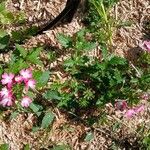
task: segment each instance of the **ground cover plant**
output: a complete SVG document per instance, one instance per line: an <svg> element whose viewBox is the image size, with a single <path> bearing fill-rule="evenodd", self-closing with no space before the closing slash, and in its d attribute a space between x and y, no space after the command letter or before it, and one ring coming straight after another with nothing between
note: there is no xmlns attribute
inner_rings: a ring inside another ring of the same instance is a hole
<svg viewBox="0 0 150 150"><path fill-rule="evenodd" d="M44 51L48 50L46 46L38 46L31 48L26 48L21 44L25 43L26 39L32 36L36 31L33 27L21 30L13 31L8 30L7 26L15 24L23 26L25 22L25 17L22 13L14 14L5 7L5 1L0 3L0 53L5 54L9 53L9 59L6 61L2 61L0 65L0 78L1 82L0 89L0 107L3 120L10 120L14 119L20 114L33 114L36 120L33 124L32 133L44 130L46 135L50 133L53 123L57 120L56 111L65 114L69 120L75 120L75 123L81 123L91 131L84 133L82 139L86 142L91 142L94 138L93 131L98 130L96 127L106 125L112 125L112 134L103 133L112 138L112 143L107 146L112 149L123 148L134 148L149 149L150 134L146 123L142 122L139 126L138 131L134 131L134 135L126 139L117 137L115 132L127 126L123 124L123 119L131 120L145 112L149 109L145 103L148 103L150 98L150 41L148 38L139 45L138 57L133 61L124 56L124 57L116 55L113 45L113 31L119 27L119 21L114 19L110 14L110 9L119 1L111 0L89 0L88 3L89 10L83 20L86 24L84 28L83 28L73 35L67 35L61 33L57 34L57 40L61 46L61 49L65 51L68 56L57 66L65 76L63 80L55 76L55 68L47 67L46 64L56 61L57 57L57 53L50 48L48 53ZM106 114L106 109L108 105L111 105L111 109L113 109L115 113L120 112L122 123L117 120L111 122ZM40 148L49 149L72 149L72 147L66 144L62 143L60 145L52 142L52 146L49 148L40 146ZM28 144L24 145L23 146L25 150L32 149L32 146ZM2 149L9 149L9 143L1 145ZM97 49L100 53L99 56L90 55ZM133 143L130 140L135 134L136 138ZM46 55L43 60L42 54ZM6 111L9 114L5 115ZM100 132L105 132L105 130Z"/></svg>

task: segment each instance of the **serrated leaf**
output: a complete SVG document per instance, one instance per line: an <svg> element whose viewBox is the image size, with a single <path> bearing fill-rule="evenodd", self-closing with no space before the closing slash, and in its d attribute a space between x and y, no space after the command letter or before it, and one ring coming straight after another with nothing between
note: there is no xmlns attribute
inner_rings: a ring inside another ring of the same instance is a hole
<svg viewBox="0 0 150 150"><path fill-rule="evenodd" d="M27 36L23 34L22 31L18 30L20 31L13 31L11 32L12 38L15 42L19 42L23 41L26 37Z"/></svg>
<svg viewBox="0 0 150 150"><path fill-rule="evenodd" d="M57 38L59 42L64 48L68 48L71 47L72 43L72 41L71 37L63 35L64 34L59 34L58 33Z"/></svg>
<svg viewBox="0 0 150 150"><path fill-rule="evenodd" d="M41 76L42 76L43 72L41 71L33 71L33 76L36 81L38 81Z"/></svg>
<svg viewBox="0 0 150 150"><path fill-rule="evenodd" d="M48 127L53 121L55 116L54 115L52 112L47 112L43 118L41 126L43 128L48 128Z"/></svg>
<svg viewBox="0 0 150 150"><path fill-rule="evenodd" d="M89 142L93 140L94 138L94 134L91 132L87 133L87 134L84 140L87 142Z"/></svg>
<svg viewBox="0 0 150 150"><path fill-rule="evenodd" d="M26 59L30 62L34 64L39 64L37 65L43 66L43 64L41 60L39 58L40 53L42 49L43 48L38 47L40 48L36 48L36 50L34 47L31 53L29 54L28 55Z"/></svg>
<svg viewBox="0 0 150 150"><path fill-rule="evenodd" d="M10 120L15 119L19 113L15 111L16 112L13 112L10 116Z"/></svg>
<svg viewBox="0 0 150 150"><path fill-rule="evenodd" d="M18 44L16 44L16 48L20 53L23 57L24 59L27 55L27 50L26 50Z"/></svg>
<svg viewBox="0 0 150 150"><path fill-rule="evenodd" d="M35 35L38 31L38 27L37 26L33 26L29 28L24 31L26 35L30 35L31 36Z"/></svg>
<svg viewBox="0 0 150 150"><path fill-rule="evenodd" d="M76 49L81 50L86 50L87 51L92 50L96 48L96 44L91 42L83 41L77 41L76 43L76 47L75 45Z"/></svg>
<svg viewBox="0 0 150 150"><path fill-rule="evenodd" d="M18 73L20 70L28 67L28 65L23 59L19 59L17 62L13 62L12 65L11 63L8 69L8 71L14 73Z"/></svg>
<svg viewBox="0 0 150 150"><path fill-rule="evenodd" d="M112 65L125 65L126 63L126 59L121 57L115 56L111 57L109 64L110 63Z"/></svg>

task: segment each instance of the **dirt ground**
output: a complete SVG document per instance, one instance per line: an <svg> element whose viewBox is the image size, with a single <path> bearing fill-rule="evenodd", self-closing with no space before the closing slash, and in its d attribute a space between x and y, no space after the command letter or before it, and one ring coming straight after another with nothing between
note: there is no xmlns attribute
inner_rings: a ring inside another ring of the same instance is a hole
<svg viewBox="0 0 150 150"><path fill-rule="evenodd" d="M149 103L141 101L146 106L146 110L139 115L130 120L122 119L122 115L121 112L116 112L111 105L106 106L105 112L109 122L102 126L97 124L92 128L86 126L79 122L73 120L69 120L66 115L60 112L56 109L53 111L56 117L52 127L50 131L40 130L34 133L31 131L35 121L35 118L33 114L22 114L18 115L15 119L11 120L4 121L0 120L0 144L7 143L9 144L11 150L19 150L23 149L24 145L29 144L32 150L48 149L52 148L56 144L66 144L70 145L73 150L104 150L111 149L110 147L113 141L121 141L120 149L124 149L128 144L130 148L136 149L138 145L136 140L141 136L137 132L138 129L143 126L145 131L150 130L150 110ZM147 37L147 33L145 32L144 27L146 21L150 20L150 0L121 0L111 11L116 20L119 20L123 22L129 22L132 24L129 26L124 26L114 29L113 42L113 46L116 53L127 57L132 60L138 53L139 49L139 44ZM50 1L44 0L21 0L21 3L17 0L9 0L7 6L9 8L13 11L16 12L21 10L26 12L27 21L27 25L35 24L39 26L45 23L48 19L52 19L64 8L66 0L54 0ZM74 34L78 31L84 26L81 21L83 14L81 6L74 19L70 24L60 25L55 28L45 32L45 34L39 35L28 40L26 42L24 46L27 47L31 47L35 46L40 43L41 45L48 44L48 45L60 48L60 46L56 38L57 33L64 33L70 35ZM85 135L92 130L94 136L93 140L89 142L84 141ZM116 122L120 122L121 126L116 132L112 132L112 129ZM0 56L0 57L4 58L6 56Z"/></svg>

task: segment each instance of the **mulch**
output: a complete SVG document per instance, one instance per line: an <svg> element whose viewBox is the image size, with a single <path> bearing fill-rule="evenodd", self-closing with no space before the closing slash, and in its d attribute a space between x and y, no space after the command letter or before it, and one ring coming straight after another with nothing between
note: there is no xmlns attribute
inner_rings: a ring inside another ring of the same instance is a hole
<svg viewBox="0 0 150 150"><path fill-rule="evenodd" d="M117 144L119 145L121 149L125 148L127 144L132 148L136 148L137 144L137 140L140 136L137 130L144 125L145 132L150 130L149 126L150 122L150 110L149 103L141 101L146 106L146 110L139 115L129 120L122 118L122 113L118 111L115 111L112 105L107 105L105 111L107 119L107 122L102 125L100 124L96 124L91 128L84 125L81 122L68 119L68 117L57 109L53 110L56 117L52 127L50 131L44 130L40 130L34 133L32 132L32 128L36 120L33 114L22 114L18 115L15 119L11 120L0 121L0 144L4 143L8 143L10 147L10 150L19 150L23 149L24 145L29 144L32 150L39 150L43 148L47 149L52 147L57 144L59 145L64 144L70 145L72 149L77 150L105 150L109 149L115 139L121 142ZM113 47L116 54L126 57L130 59L134 59L140 50L139 45L144 39L148 38L145 29L145 23L150 20L150 0L122 0L111 10L112 14L115 18L123 23L128 22L131 26L121 26L116 29L114 27L113 43ZM29 26L34 25L41 26L45 24L47 20L51 20L61 12L65 5L66 0L53 0L49 1L45 0L8 0L7 6L11 11L15 12L24 11L27 19L25 26ZM58 42L56 37L58 33L64 33L68 35L72 35L84 27L82 21L83 13L81 7L76 14L73 20L70 24L60 25L54 28L47 31L43 34L37 36L27 40L23 46L26 48L30 48L34 47L38 45L47 45L50 47L56 47L61 51L61 47ZM85 136L88 132L93 132L93 140L89 142L84 140ZM0 54L0 61L5 61L5 62L9 60L9 54ZM119 122L120 127L113 132L113 128L117 122ZM7 30L17 29L20 27L11 27ZM61 55L59 59L63 58L65 55Z"/></svg>

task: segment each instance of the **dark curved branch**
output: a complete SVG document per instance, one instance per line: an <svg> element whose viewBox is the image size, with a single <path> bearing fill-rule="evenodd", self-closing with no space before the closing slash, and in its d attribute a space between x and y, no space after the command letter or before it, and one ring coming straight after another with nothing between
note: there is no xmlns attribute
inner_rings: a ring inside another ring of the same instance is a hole
<svg viewBox="0 0 150 150"><path fill-rule="evenodd" d="M64 9L54 20L50 22L43 28L36 33L36 35L44 33L42 32L45 31L55 26L55 25L63 20L67 23L70 23L71 22L73 18L75 13L76 13L78 7L81 1L82 0L67 0L67 1L66 5Z"/></svg>

